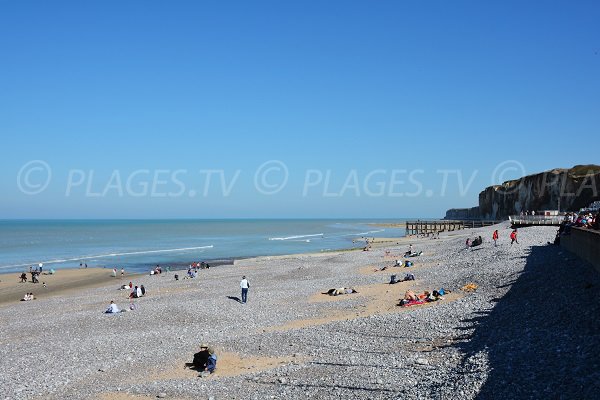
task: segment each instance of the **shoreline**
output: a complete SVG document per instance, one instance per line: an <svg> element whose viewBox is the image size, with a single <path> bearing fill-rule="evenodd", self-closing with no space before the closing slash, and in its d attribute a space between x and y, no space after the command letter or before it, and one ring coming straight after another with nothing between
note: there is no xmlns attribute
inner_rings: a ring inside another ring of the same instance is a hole
<svg viewBox="0 0 600 400"><path fill-rule="evenodd" d="M600 322L592 318L600 308L600 279L594 269L555 246L546 244L556 234L551 227L521 228L518 245L511 246L507 222L495 226L441 234L439 239L418 238L384 239L369 251L337 251L248 258L226 266L199 271L198 278L174 280L173 273L112 278L108 269L99 269L101 284L83 290L79 285L32 302L14 302L0 307L0 365L3 369L0 384L10 398L117 400L131 398L151 400L161 393L178 400L205 398L252 398L257 396L296 399L352 397L361 400L376 398L449 398L461 392L461 398L474 399L493 392L515 397L514 387L525 397L549 387L586 397L581 389L594 385L577 365L582 356L588 366L600 349L600 344L583 327L594 329ZM200 379L197 372L184 369L201 342L216 348L218 359L216 374ZM128 309L130 301L118 285L129 280L146 287L148 295L135 300L136 308L113 316L103 313L111 299L122 309ZM446 293L441 301L408 307L397 306L407 289L418 293L444 288ZM410 243L415 252L423 251L410 268L392 267ZM246 275L251 285L247 304L239 304L241 275ZM465 250L464 236L484 236L484 245ZM336 296L324 294L329 288L354 287L358 293ZM390 275L402 277L410 272L416 279L390 285ZM490 239L494 228L501 233L498 248ZM45 339L23 342L22 332ZM43 362L19 364L5 360L35 359ZM571 272L564 279L554 280L567 266ZM518 380L519 385L504 385L508 376ZM586 290L586 296L571 297L572 292ZM549 303L548 291L558 298ZM572 330L571 320L583 329ZM531 371L539 378L527 379ZM534 361L544 356L543 365ZM86 274L85 268L72 274ZM26 381L32 374L39 379ZM561 340L567 334L572 341Z"/></svg>
<svg viewBox="0 0 600 400"><path fill-rule="evenodd" d="M55 274L43 274L39 276L39 283L34 284L30 281L31 275L27 274L28 278L27 282L21 283L19 277L20 273L6 273L0 275L0 307L8 304L21 303L24 294L32 292L37 300L31 301L34 303L40 300L52 297L69 295L78 293L82 295L89 289L108 287L112 283L118 283L121 285L140 278L145 274L135 273L126 273L123 279L118 273L116 277L112 277L112 269L104 268L81 268L69 269L68 268L57 270ZM42 286L44 281L48 287Z"/></svg>

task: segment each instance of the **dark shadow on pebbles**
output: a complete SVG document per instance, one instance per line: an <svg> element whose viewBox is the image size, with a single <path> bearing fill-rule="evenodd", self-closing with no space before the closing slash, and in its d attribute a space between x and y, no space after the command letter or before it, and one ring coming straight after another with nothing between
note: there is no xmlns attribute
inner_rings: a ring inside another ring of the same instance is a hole
<svg viewBox="0 0 600 400"><path fill-rule="evenodd" d="M474 331L472 340L456 345L465 354L465 361L458 367L467 373L472 367L466 359L480 352L487 353L489 366L488 378L481 388L477 399L523 399L527 398L578 399L598 398L600 391L600 275L589 264L560 253L562 249L552 246L537 246L532 248L523 273L513 284L506 295L499 299L492 311L487 317L469 320Z"/></svg>
<svg viewBox="0 0 600 400"><path fill-rule="evenodd" d="M241 303L241 299L239 297L233 296L226 296L228 299L236 301L239 303Z"/></svg>

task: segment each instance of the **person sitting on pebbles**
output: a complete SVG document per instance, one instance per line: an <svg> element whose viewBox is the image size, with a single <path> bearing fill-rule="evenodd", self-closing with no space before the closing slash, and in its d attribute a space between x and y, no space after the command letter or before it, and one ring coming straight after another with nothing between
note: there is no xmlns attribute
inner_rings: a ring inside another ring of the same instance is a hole
<svg viewBox="0 0 600 400"><path fill-rule="evenodd" d="M210 348L207 344L201 344L200 351L194 354L193 361L191 365L187 364L185 365L192 367L201 372L201 376L206 373L211 374L215 371L216 367L217 359L214 349Z"/></svg>
<svg viewBox="0 0 600 400"><path fill-rule="evenodd" d="M109 306L105 312L105 313L110 314L117 313L121 312L118 307L114 302L115 301L111 301Z"/></svg>

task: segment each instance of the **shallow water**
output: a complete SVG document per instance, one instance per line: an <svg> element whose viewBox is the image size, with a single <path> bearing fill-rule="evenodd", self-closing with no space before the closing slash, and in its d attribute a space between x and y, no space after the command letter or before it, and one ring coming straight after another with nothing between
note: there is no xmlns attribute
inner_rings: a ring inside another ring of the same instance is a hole
<svg viewBox="0 0 600 400"><path fill-rule="evenodd" d="M214 261L253 256L290 254L354 248L363 245L362 237L395 237L404 236L404 228L385 228L369 225L373 223L400 222L399 220L329 220L318 219L307 220L229 220L0 220L0 273L24 270L43 262L44 268L78 268L81 263L87 263L89 267L123 267L135 270L145 270L154 265L184 265L194 261Z"/></svg>

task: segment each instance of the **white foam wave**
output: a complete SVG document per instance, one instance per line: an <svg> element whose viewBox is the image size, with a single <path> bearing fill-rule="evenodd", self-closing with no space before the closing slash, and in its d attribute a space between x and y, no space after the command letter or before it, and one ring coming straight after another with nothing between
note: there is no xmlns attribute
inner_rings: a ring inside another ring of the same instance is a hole
<svg viewBox="0 0 600 400"><path fill-rule="evenodd" d="M312 237L317 237L325 235L322 233L319 234L301 235L300 235L285 237L277 237L267 239L269 240L276 240L280 241L287 240L298 239Z"/></svg>
<svg viewBox="0 0 600 400"><path fill-rule="evenodd" d="M185 251L198 250L204 249L213 248L213 245L209 245L205 246L192 247L169 249L149 250L129 252L117 253L112 253L99 255L76 257L77 258L59 259L42 261L43 264L53 264L74 261L79 261L97 259L123 256L162 253ZM0 266L0 269L5 268L9 268L24 267L39 264L36 262L31 263L8 265Z"/></svg>

